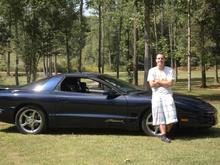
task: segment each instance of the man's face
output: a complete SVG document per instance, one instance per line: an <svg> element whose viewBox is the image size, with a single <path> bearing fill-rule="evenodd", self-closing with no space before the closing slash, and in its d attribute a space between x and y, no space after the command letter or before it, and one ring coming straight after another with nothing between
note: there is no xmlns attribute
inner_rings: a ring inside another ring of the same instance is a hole
<svg viewBox="0 0 220 165"><path fill-rule="evenodd" d="M159 53L156 57L156 62L157 66L161 68L164 67L165 62L165 58L164 55L160 54Z"/></svg>

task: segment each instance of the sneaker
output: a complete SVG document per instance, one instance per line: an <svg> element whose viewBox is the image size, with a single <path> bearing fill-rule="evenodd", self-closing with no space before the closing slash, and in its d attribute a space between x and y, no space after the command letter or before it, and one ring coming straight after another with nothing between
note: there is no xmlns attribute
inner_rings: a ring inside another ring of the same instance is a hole
<svg viewBox="0 0 220 165"><path fill-rule="evenodd" d="M173 140L173 137L171 132L167 132L169 133L166 133L166 137L170 139L171 140Z"/></svg>
<svg viewBox="0 0 220 165"><path fill-rule="evenodd" d="M163 135L160 137L162 139L160 140L167 143L171 143L171 140L165 135Z"/></svg>

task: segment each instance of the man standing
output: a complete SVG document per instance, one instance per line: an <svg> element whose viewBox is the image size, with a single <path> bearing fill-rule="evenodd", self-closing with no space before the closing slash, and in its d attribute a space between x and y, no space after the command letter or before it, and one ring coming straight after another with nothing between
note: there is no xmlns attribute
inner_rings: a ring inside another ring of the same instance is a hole
<svg viewBox="0 0 220 165"><path fill-rule="evenodd" d="M156 56L156 66L150 69L148 75L147 81L148 81L152 90L152 109L153 125L159 125L161 134L161 140L170 144L171 140L169 137L169 134L174 122L175 123L178 121L177 118L175 105L172 94L171 87L174 83L175 79L172 68L165 66L165 55L160 53Z"/></svg>

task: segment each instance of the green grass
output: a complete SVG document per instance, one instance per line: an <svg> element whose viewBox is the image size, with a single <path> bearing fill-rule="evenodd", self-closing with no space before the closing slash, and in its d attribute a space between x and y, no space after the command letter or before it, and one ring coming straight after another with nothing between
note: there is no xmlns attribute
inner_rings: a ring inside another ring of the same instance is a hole
<svg viewBox="0 0 220 165"><path fill-rule="evenodd" d="M151 137L143 135L141 132L133 132L121 130L86 130L82 129L64 130L51 130L44 134L40 135L25 135L18 133L14 125L0 123L0 164L9 165L29 165L33 164L46 165L60 164L71 165L142 165L150 164L155 165L161 164L162 165L184 165L186 164L205 165L209 164L216 165L220 164L220 125L219 123L215 126L207 130L183 130L176 133L171 144L162 143L157 137ZM186 84L187 84L185 77L181 77L180 81L178 81L174 89L177 92L198 96L214 105L220 111L220 87L215 84L213 87L212 77L208 78L208 88L202 89L199 86L198 74L194 74L193 81L192 92L187 92ZM143 83L142 75L144 73L140 72L140 83ZM124 73L122 78L126 79L126 75ZM218 113L218 118L220 118L220 113Z"/></svg>
<svg viewBox="0 0 220 165"><path fill-rule="evenodd" d="M211 130L194 133L187 132L179 133L175 137L176 139L170 144L162 143L157 137L148 137L141 134L134 134L133 132L121 133L114 131L111 132L105 131L98 132L94 131L76 131L75 133L71 131L53 131L43 135L23 135L18 133L12 125L2 124L0 124L1 129L0 134L0 153L1 151L0 163L5 165L22 164L26 165L33 164L63 164L67 165L78 164L86 164L90 165L97 164L104 164L108 165L117 164L175 164L205 164L218 164L220 160L219 156L220 152L220 143L219 139L220 133L219 126L209 129Z"/></svg>

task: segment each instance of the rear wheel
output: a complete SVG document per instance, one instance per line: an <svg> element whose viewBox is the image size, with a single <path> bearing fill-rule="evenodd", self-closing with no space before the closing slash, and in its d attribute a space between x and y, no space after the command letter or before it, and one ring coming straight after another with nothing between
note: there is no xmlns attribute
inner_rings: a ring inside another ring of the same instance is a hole
<svg viewBox="0 0 220 165"><path fill-rule="evenodd" d="M147 111L144 115L142 119L141 124L143 132L147 135L154 136L158 136L160 135L160 131L159 126L154 126L152 120L152 115L151 111Z"/></svg>
<svg viewBox="0 0 220 165"><path fill-rule="evenodd" d="M39 108L35 106L26 106L22 108L17 112L15 119L15 122L16 126L21 133L28 134L37 134L42 132L46 127L46 120L44 112Z"/></svg>

